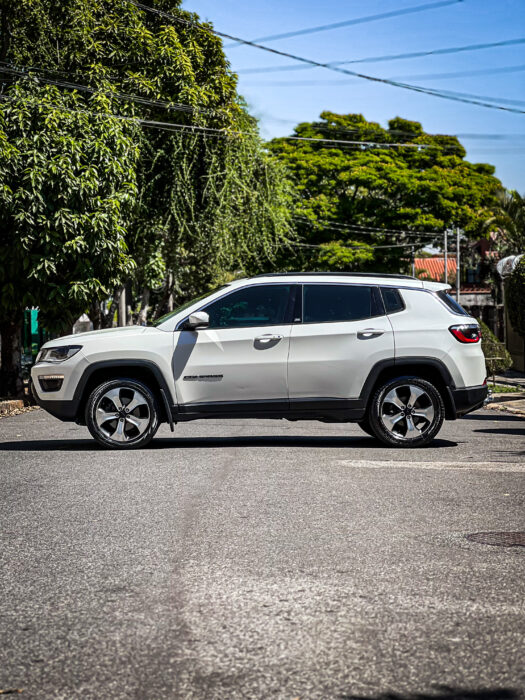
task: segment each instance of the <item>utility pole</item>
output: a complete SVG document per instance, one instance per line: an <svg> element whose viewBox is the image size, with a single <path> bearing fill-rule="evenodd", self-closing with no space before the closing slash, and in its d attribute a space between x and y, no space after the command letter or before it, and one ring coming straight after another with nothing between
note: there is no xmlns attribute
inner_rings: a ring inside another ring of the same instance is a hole
<svg viewBox="0 0 525 700"><path fill-rule="evenodd" d="M457 241L456 245L457 247L456 259L457 263L456 278L456 301L460 304L460 273L461 269L460 264L460 231L459 226L456 230Z"/></svg>
<svg viewBox="0 0 525 700"><path fill-rule="evenodd" d="M414 246L412 246L411 251L412 270L412 276L414 277L416 276L415 271L415 257Z"/></svg>
<svg viewBox="0 0 525 700"><path fill-rule="evenodd" d="M448 282L448 229L446 229L444 233L444 281L446 285Z"/></svg>

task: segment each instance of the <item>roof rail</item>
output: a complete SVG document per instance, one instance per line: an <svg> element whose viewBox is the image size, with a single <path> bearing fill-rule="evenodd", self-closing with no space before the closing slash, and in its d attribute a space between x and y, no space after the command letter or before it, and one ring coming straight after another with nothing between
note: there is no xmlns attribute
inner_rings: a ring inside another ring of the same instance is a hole
<svg viewBox="0 0 525 700"><path fill-rule="evenodd" d="M334 272L288 272L266 273L255 275L254 278L264 277L299 276L337 276L360 277L374 277L383 278L406 279L416 279L418 278L408 275L397 274L379 273L349 272Z"/></svg>

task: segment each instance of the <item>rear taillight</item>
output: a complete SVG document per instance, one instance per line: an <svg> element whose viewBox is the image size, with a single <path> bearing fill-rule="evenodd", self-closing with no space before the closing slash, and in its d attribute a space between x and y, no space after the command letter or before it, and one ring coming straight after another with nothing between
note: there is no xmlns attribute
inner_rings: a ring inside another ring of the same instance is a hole
<svg viewBox="0 0 525 700"><path fill-rule="evenodd" d="M449 328L450 332L454 335L457 340L462 343L478 343L481 339L481 333L479 325L456 325Z"/></svg>

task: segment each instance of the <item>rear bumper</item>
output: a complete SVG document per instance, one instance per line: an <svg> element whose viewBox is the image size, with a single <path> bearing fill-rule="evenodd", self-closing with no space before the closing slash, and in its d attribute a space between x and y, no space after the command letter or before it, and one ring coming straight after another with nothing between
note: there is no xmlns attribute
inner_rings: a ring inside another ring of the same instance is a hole
<svg viewBox="0 0 525 700"><path fill-rule="evenodd" d="M486 384L481 386L477 386L451 390L452 397L454 402L457 417L460 417L469 413L483 406L484 402L488 395L488 388Z"/></svg>

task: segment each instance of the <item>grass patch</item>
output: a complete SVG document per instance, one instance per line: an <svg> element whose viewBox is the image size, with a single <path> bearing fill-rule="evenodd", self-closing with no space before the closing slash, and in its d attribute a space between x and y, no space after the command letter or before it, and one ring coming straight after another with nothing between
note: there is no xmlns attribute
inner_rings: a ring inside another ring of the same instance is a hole
<svg viewBox="0 0 525 700"><path fill-rule="evenodd" d="M518 387L503 385L495 385L489 384L489 389L494 393L520 393L524 390Z"/></svg>

